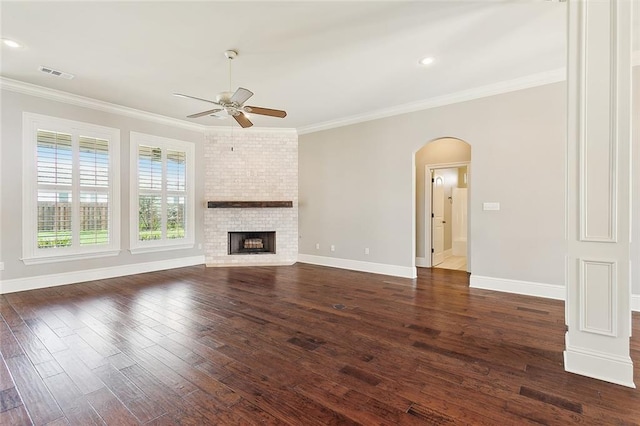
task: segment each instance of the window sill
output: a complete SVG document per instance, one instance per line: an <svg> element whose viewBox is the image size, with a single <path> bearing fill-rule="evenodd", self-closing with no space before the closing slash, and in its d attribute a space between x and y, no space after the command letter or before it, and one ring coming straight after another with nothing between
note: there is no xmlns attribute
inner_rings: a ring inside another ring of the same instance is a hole
<svg viewBox="0 0 640 426"><path fill-rule="evenodd" d="M48 256L38 256L26 257L21 259L25 265L31 265L51 263L82 260L105 257L116 256L121 252L118 248L114 250L109 250L94 252L77 253Z"/></svg>
<svg viewBox="0 0 640 426"><path fill-rule="evenodd" d="M187 242L189 243L166 245L142 246L134 247L129 249L131 254L138 254L154 252L167 251L183 249L189 249L194 248L195 244L192 242Z"/></svg>

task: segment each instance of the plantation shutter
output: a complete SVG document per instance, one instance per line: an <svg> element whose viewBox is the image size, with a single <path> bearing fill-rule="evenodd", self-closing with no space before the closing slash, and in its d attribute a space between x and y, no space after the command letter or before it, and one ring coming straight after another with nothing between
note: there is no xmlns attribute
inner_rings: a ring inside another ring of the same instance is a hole
<svg viewBox="0 0 640 426"><path fill-rule="evenodd" d="M67 247L72 245L72 198L73 164L72 138L70 134L56 132L44 130L37 130L37 210L37 248Z"/></svg>
<svg viewBox="0 0 640 426"><path fill-rule="evenodd" d="M162 199L162 149L155 147L140 145L138 149L138 183L139 197L138 201L139 205L139 234L138 238L140 241L151 240L158 240L163 238Z"/></svg>
<svg viewBox="0 0 640 426"><path fill-rule="evenodd" d="M141 241L185 238L186 220L187 185L186 180L187 155L185 151L142 145L138 145L138 202L139 206L138 225L138 240Z"/></svg>
<svg viewBox="0 0 640 426"><path fill-rule="evenodd" d="M109 172L109 141L102 139L79 136L79 168L80 190L80 245L109 244Z"/></svg>
<svg viewBox="0 0 640 426"><path fill-rule="evenodd" d="M185 208L186 198L186 152L182 151L168 150L167 155L166 192L167 232L167 238L172 239L185 238L186 216Z"/></svg>
<svg viewBox="0 0 640 426"><path fill-rule="evenodd" d="M22 242L22 261L27 265L118 255L120 245L119 182L119 154L120 130L92 124L24 112L22 123L24 139L22 146L22 209L23 213Z"/></svg>

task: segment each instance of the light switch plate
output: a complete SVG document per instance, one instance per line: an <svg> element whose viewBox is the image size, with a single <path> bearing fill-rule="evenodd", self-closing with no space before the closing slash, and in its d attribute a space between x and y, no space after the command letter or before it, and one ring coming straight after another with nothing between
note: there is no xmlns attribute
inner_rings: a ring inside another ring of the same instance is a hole
<svg viewBox="0 0 640 426"><path fill-rule="evenodd" d="M500 203L498 202L487 202L483 203L483 210L486 211L499 211L500 209Z"/></svg>

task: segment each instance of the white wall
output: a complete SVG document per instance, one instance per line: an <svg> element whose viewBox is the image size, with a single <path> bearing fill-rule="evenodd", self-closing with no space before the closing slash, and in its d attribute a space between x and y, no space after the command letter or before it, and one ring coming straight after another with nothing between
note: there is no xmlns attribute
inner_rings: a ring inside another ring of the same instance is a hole
<svg viewBox="0 0 640 426"><path fill-rule="evenodd" d="M0 252L6 268L2 273L2 291L11 291L46 285L48 280L39 277L51 277L49 284L62 283L67 279L84 279L92 276L99 277L120 271L132 273L153 264L164 263L167 267L180 265L180 259L190 262L203 257L203 250L197 248L202 241L203 229L203 181L204 171L202 161L196 161L195 182L195 196L196 202L195 223L196 246L192 249L186 249L133 255L127 250L129 243L129 132L134 131L196 143L196 160L203 157L203 133L144 120L69 104L2 89L1 141L2 158L0 182L2 187L1 200L2 212ZM121 251L118 256L78 261L69 261L26 266L20 259L22 250L22 116L25 111L121 129L120 167L121 177ZM83 271L102 271L94 275L79 273ZM146 265L138 269L135 265Z"/></svg>
<svg viewBox="0 0 640 426"><path fill-rule="evenodd" d="M558 285L564 284L565 222L564 187L566 124L566 92L564 82L519 91L299 136L300 220L300 253L409 267L414 265L415 252L414 207L414 153L429 141L445 136L459 138L469 143L473 152L470 209L470 240L472 255L470 270L475 275ZM482 211L482 202L501 202L501 211ZM335 253L328 250L330 244L336 245ZM364 255L364 247L370 247L370 255Z"/></svg>
<svg viewBox="0 0 640 426"><path fill-rule="evenodd" d="M411 160L415 151L431 140L445 136L458 137L472 145L472 186L470 204L471 249L473 254L470 267L473 275L558 285L564 285L565 219L564 175L566 150L566 83L557 83L535 88L304 135L299 137L300 201L300 254L404 266L413 266L412 167ZM635 66L633 72L633 150L632 277L633 307L640 310L640 165L640 67ZM482 202L499 201L503 210L498 212L481 211ZM370 255L364 255L362 246L370 247ZM328 251L329 244L336 244L336 252Z"/></svg>
<svg viewBox="0 0 640 426"><path fill-rule="evenodd" d="M632 241L631 248L632 274L632 292L636 295L640 295L640 66L635 66L633 72L633 89L632 100L633 104L632 109L632 136L633 140L632 147L632 173L633 177L632 188ZM637 296L636 309L640 310L640 296ZM638 7L639 12L640 14L640 7Z"/></svg>

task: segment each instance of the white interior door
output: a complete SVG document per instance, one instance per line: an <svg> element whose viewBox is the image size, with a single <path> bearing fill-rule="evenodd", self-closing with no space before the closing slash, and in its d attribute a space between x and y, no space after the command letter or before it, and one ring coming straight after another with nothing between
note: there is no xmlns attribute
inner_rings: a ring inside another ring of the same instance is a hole
<svg viewBox="0 0 640 426"><path fill-rule="evenodd" d="M436 266L444 261L444 178L437 170L433 172L432 185L432 221L431 225L432 231L432 266Z"/></svg>

